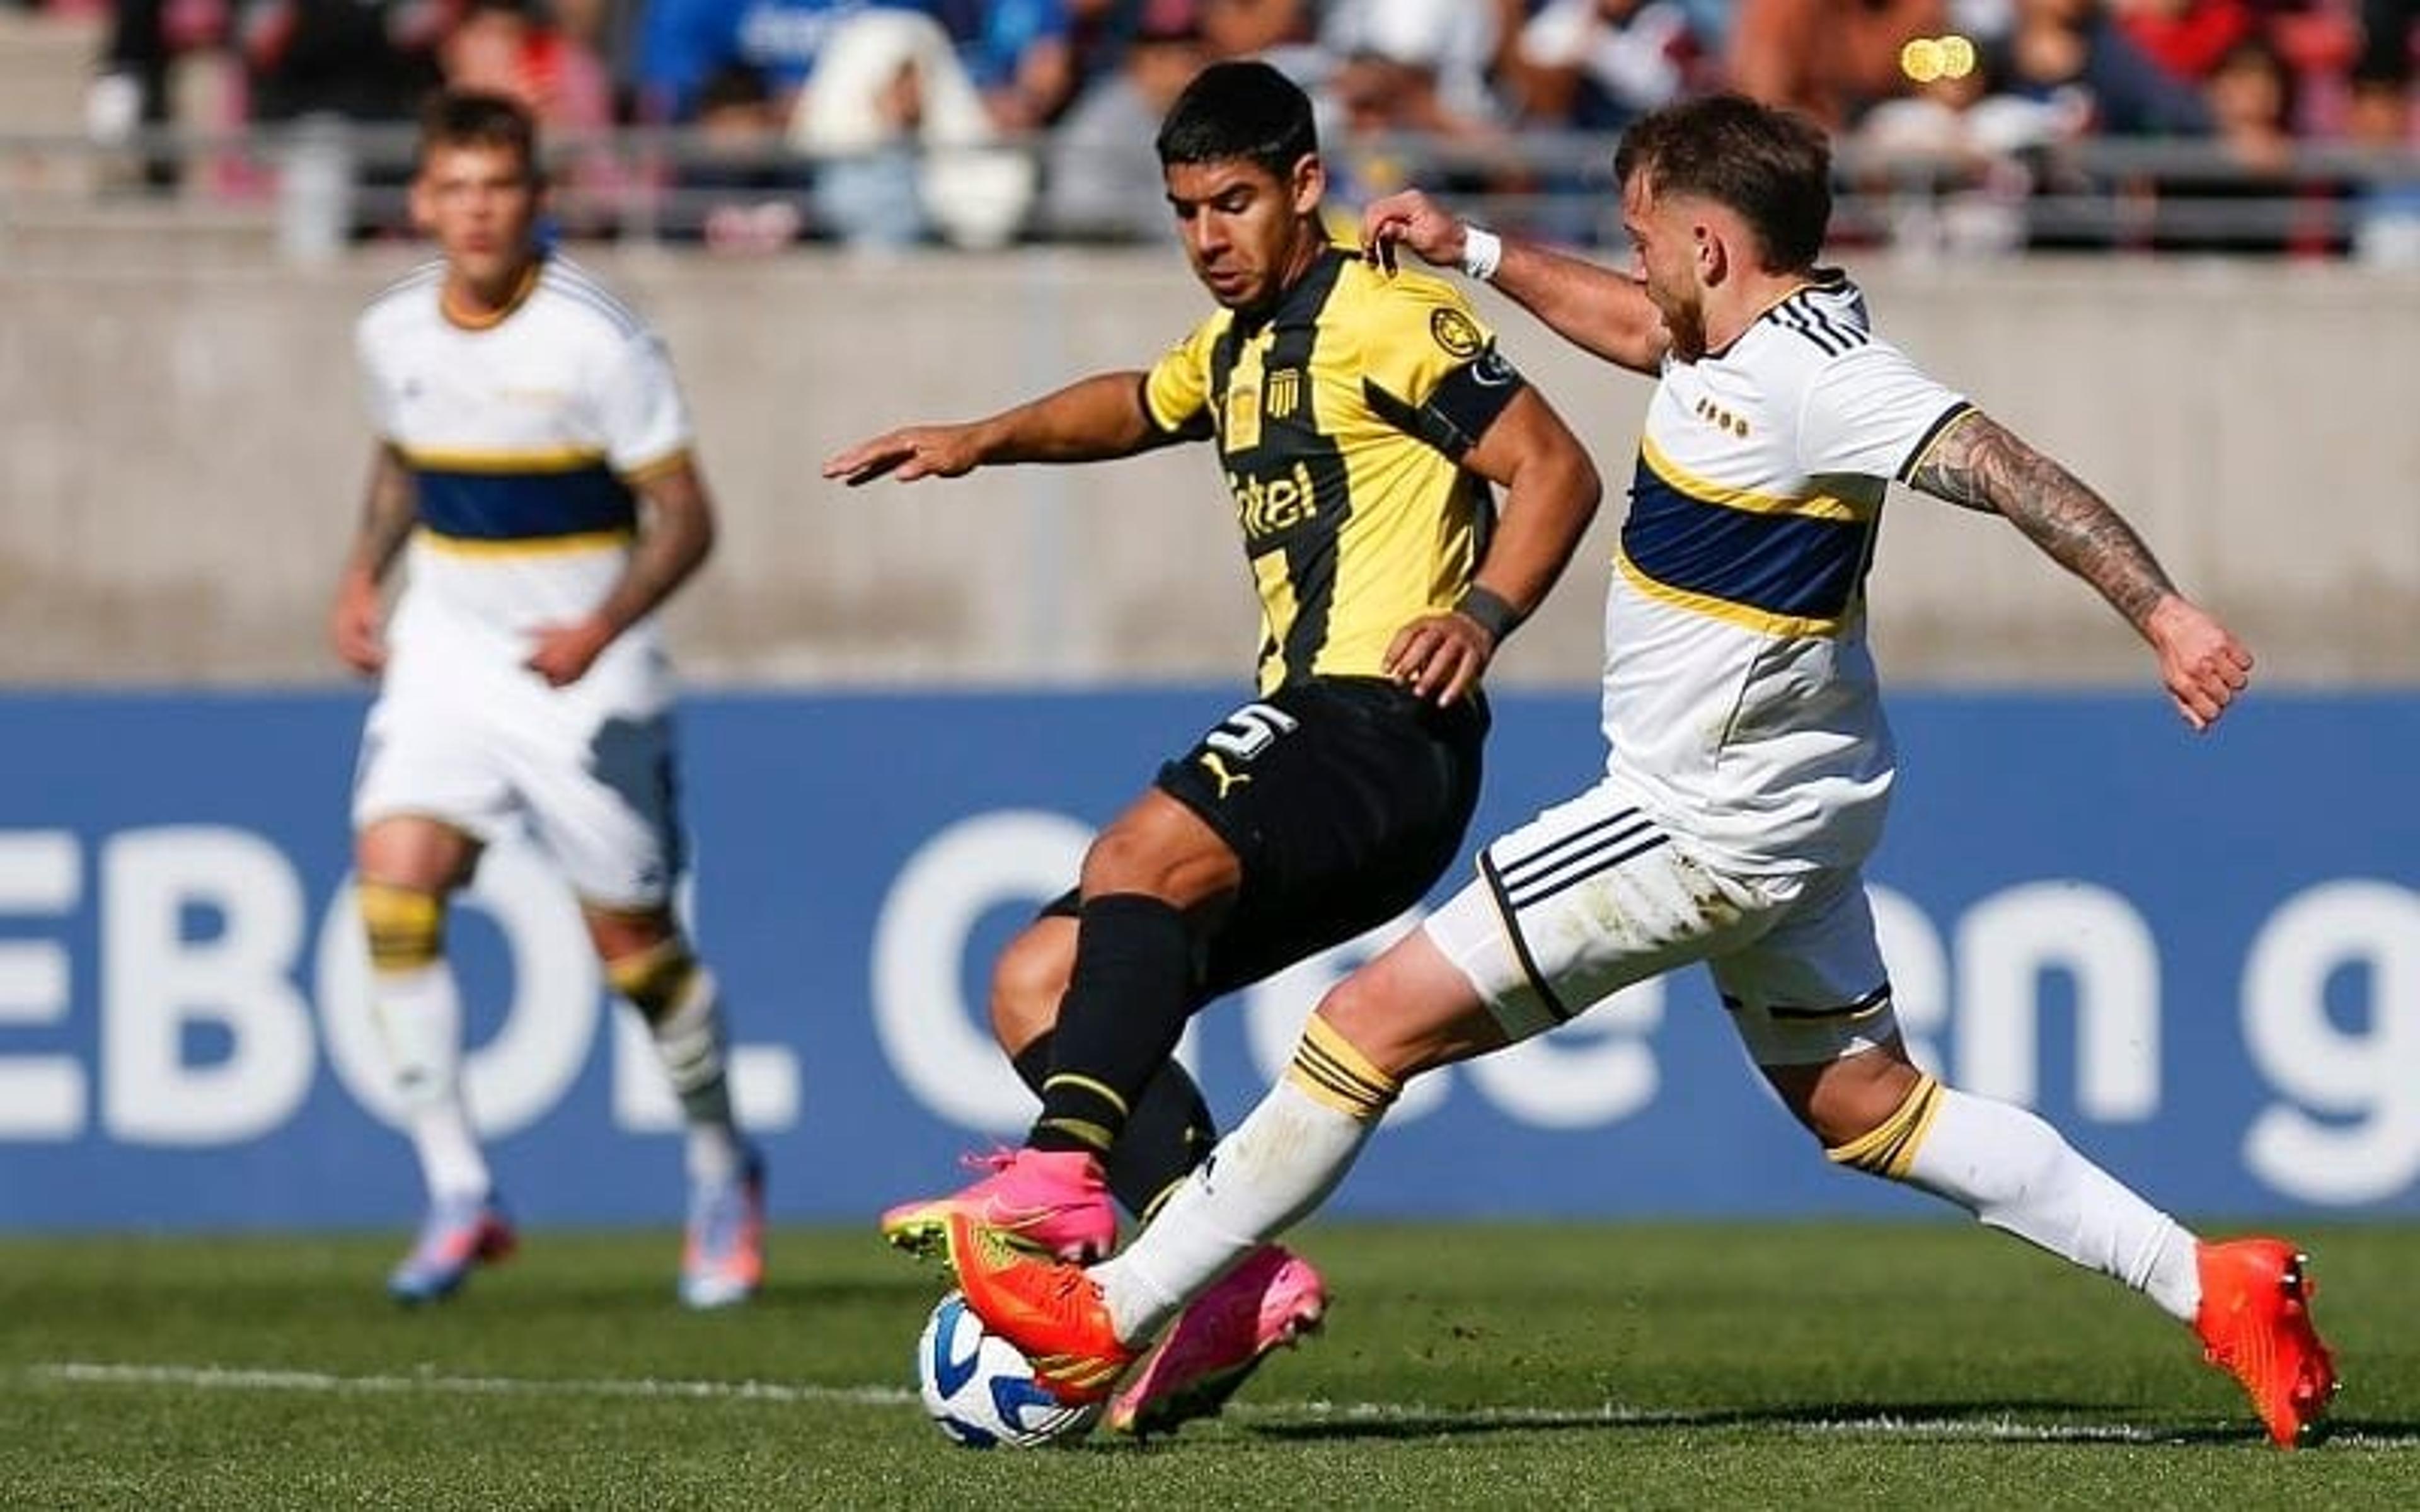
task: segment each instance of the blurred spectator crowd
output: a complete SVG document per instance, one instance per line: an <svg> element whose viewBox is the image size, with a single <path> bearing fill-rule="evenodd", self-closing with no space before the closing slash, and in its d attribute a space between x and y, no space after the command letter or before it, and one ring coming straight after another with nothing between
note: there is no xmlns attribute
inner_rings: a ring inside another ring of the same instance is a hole
<svg viewBox="0 0 2420 1512"><path fill-rule="evenodd" d="M567 228L612 235L642 211L647 232L755 252L813 239L878 248L934 241L982 247L1019 239L1140 239L1171 234L1151 143L1157 118L1195 69L1218 57L1264 56L1311 91L1343 205L1415 181L1483 205L1498 223L1569 240L1610 240L1606 138L1638 115L1683 94L1728 86L1803 109L1835 131L1844 186L1879 209L1843 234L1965 250L2065 246L2214 246L2235 251L2420 256L2412 95L2418 0L115 0L85 125L101 140L139 141L146 125L208 132L309 122L403 123L439 85L496 89L528 100L556 146ZM208 119L198 119L175 76L200 62L219 70ZM362 181L399 183L405 162L355 162ZM181 165L154 160L148 181L174 184Z"/></svg>

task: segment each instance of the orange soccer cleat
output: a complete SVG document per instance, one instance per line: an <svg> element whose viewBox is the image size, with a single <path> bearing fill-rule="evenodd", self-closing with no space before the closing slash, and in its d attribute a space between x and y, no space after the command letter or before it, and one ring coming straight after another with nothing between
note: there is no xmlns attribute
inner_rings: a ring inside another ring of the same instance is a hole
<svg viewBox="0 0 2420 1512"><path fill-rule="evenodd" d="M1025 1353L1038 1379L1060 1402L1076 1407L1103 1400L1133 1360L1135 1351L1119 1339L1099 1288L1080 1265L1031 1256L1000 1232L982 1227L964 1211L953 1209L943 1217L948 1257L968 1304L988 1328Z"/></svg>
<svg viewBox="0 0 2420 1512"><path fill-rule="evenodd" d="M2306 1275L2307 1257L2281 1239L2255 1238L2197 1245L2197 1265L2202 1295L2195 1325L2210 1362L2230 1372L2243 1386L2274 1443L2287 1449L2312 1442L2337 1385L2330 1352L2316 1333L2308 1308L2317 1287Z"/></svg>

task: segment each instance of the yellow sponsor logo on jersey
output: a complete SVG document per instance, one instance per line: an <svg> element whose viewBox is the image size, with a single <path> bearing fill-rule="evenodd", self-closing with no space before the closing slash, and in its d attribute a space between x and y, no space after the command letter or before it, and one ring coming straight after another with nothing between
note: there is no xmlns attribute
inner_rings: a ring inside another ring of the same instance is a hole
<svg viewBox="0 0 2420 1512"><path fill-rule="evenodd" d="M1316 517L1318 512L1314 485L1307 465L1298 461L1289 473L1270 480L1230 472L1227 480L1237 507L1239 521L1249 542L1256 542L1293 528Z"/></svg>

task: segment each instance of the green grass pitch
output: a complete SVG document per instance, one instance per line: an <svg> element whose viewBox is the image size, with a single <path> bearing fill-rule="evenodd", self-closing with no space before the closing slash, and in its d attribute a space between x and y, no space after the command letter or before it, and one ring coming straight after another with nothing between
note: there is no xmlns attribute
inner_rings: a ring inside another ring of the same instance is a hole
<svg viewBox="0 0 2420 1512"><path fill-rule="evenodd" d="M767 1294L748 1310L692 1317L673 1303L671 1234L530 1232L521 1255L443 1306L410 1313L385 1303L379 1283L401 1236L8 1239L0 1247L0 1504L44 1507L975 1507L990 1509L1391 1506L2420 1508L2420 1228L2302 1226L2321 1290L2316 1309L2347 1381L2331 1443L2290 1456L2265 1445L2231 1381L2201 1365L2191 1337L2142 1301L2002 1238L1958 1224L1474 1226L1338 1224L1306 1231L1337 1297L1327 1332L1266 1367L1224 1419L1144 1446L1104 1439L1034 1453L959 1451L940 1439L913 1399L909 1354L941 1273L888 1252L868 1230L777 1232Z"/></svg>

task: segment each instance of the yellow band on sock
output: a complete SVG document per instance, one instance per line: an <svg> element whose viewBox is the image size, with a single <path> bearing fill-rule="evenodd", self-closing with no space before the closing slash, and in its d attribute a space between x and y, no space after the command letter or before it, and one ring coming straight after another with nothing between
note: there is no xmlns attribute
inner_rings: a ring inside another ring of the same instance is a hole
<svg viewBox="0 0 2420 1512"><path fill-rule="evenodd" d="M374 969L398 974L422 969L435 963L442 954L444 914L444 901L434 892L364 879L356 884L357 904Z"/></svg>
<svg viewBox="0 0 2420 1512"><path fill-rule="evenodd" d="M1137 1216L1139 1222L1146 1227L1162 1208L1185 1184L1186 1177L1180 1177L1170 1181L1156 1192L1144 1205Z"/></svg>
<svg viewBox="0 0 2420 1512"><path fill-rule="evenodd" d="M675 935L644 950L605 963L605 973L612 987L651 1021L669 1013L684 1002L689 987L699 972L699 963L685 940Z"/></svg>
<svg viewBox="0 0 2420 1512"><path fill-rule="evenodd" d="M1847 1143L1825 1150L1828 1160L1896 1180L1904 1178L1939 1109L1944 1088L1935 1077L1924 1073L1899 1107L1876 1128Z"/></svg>
<svg viewBox="0 0 2420 1512"><path fill-rule="evenodd" d="M1378 1121L1401 1092L1401 1084L1377 1067L1316 1013L1310 1020L1285 1075L1308 1095L1359 1121Z"/></svg>
<svg viewBox="0 0 2420 1512"><path fill-rule="evenodd" d="M1106 1155L1114 1146L1117 1136L1108 1128L1100 1124L1081 1119L1061 1118L1042 1119L1036 1127L1051 1130L1078 1140L1101 1155Z"/></svg>
<svg viewBox="0 0 2420 1512"><path fill-rule="evenodd" d="M1091 1093L1102 1099L1122 1119L1131 1115L1125 1101L1114 1089L1099 1080L1076 1072L1055 1072L1045 1079L1041 1094L1047 1099L1053 1089L1063 1087L1075 1088Z"/></svg>

